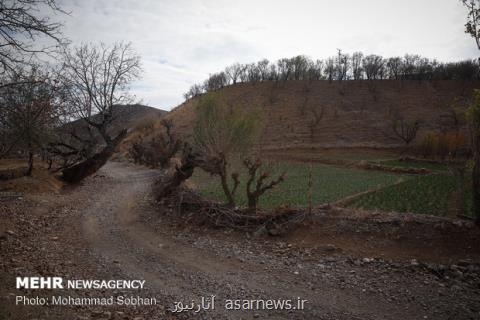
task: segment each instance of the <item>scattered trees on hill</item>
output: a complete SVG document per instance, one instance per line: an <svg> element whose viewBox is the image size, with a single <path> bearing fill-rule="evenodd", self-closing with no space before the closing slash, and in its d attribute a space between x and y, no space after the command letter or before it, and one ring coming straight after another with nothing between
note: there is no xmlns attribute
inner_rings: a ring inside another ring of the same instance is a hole
<svg viewBox="0 0 480 320"><path fill-rule="evenodd" d="M202 84L194 84L183 96L188 99L204 93L217 90L226 86L240 82L253 83L260 81L314 80L376 80L380 79L407 80L421 80L480 79L480 66L476 60L466 60L458 62L445 63L412 54L407 54L402 57L395 57L385 58L375 54L365 55L361 52L355 52L350 55L338 50L337 55L323 60L313 60L308 57L301 55L290 58L282 58L275 62L270 62L265 59L256 63L244 64L235 63L219 73L214 73Z"/></svg>

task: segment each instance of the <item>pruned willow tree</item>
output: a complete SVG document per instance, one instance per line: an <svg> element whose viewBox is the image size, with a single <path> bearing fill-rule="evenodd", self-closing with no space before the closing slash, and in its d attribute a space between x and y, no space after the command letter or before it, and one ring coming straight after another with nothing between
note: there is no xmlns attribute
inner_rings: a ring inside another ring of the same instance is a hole
<svg viewBox="0 0 480 320"><path fill-rule="evenodd" d="M254 147L258 140L262 124L260 113L253 108L249 111L227 105L218 94L209 93L201 97L196 108L196 119L193 137L193 149L198 161L199 166L205 171L220 178L220 182L228 206L236 206L236 194L241 184L240 173L235 168L239 159L245 167L246 171L245 195L248 201L248 210L256 211L260 197L267 191L273 188L284 180L285 174L272 179L270 171L262 169L262 161L255 154Z"/></svg>
<svg viewBox="0 0 480 320"><path fill-rule="evenodd" d="M222 98L218 93L207 93L199 98L198 103L195 107L195 122L191 139L183 144L178 163L171 174L160 178L155 184L155 193L158 200L171 195L182 183L193 175L195 168L200 168L211 175L219 177L219 181L226 199L226 205L230 207L236 207L236 195L241 185L241 176L238 170L242 162L245 169L245 191L249 211L256 211L259 200L264 193L273 188L284 180L285 173L273 179L270 172L262 168L262 161L255 156L255 146L258 140L262 124L261 114L254 109L247 111L228 104Z"/></svg>
<svg viewBox="0 0 480 320"><path fill-rule="evenodd" d="M201 159L201 167L210 174L219 176L221 185L229 206L235 206L235 194L238 188L240 182L238 172L230 172L233 163L239 156L247 154L251 149L258 136L259 130L261 125L260 114L254 111L247 112L241 109L228 106L223 102L218 94L209 93L201 97L196 108L196 120L193 132L193 148L199 159Z"/></svg>
<svg viewBox="0 0 480 320"><path fill-rule="evenodd" d="M86 127L89 133L93 132L101 137L101 147L95 153L68 165L62 171L62 176L65 181L75 183L95 172L105 164L114 151L116 147L126 135L128 129L112 130L112 124L116 117L115 109L116 105L131 103L134 98L129 93L129 85L140 76L141 72L140 58L133 50L130 44L118 43L110 46L102 45L84 44L78 47L65 49L63 54L64 62L61 79L66 89L64 99L73 120L80 119L82 125ZM57 155L68 155L78 151L91 142L91 134L83 136L76 134L76 144L69 144L64 141L59 141L54 147Z"/></svg>

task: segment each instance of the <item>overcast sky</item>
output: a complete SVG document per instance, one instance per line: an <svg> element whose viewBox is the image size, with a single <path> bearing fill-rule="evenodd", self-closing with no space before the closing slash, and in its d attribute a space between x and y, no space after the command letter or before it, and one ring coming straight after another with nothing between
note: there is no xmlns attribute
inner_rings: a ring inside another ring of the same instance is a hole
<svg viewBox="0 0 480 320"><path fill-rule="evenodd" d="M315 58L325 58L335 54L338 47L345 52L360 51L388 56L416 53L443 61L451 61L477 57L478 53L473 39L464 33L466 11L458 0L345 0L341 1L321 0L150 0L61 0L62 7L72 14L63 18L65 35L75 43L98 41L109 43L117 41L132 42L134 48L141 55L144 72L142 80L133 85L133 92L144 104L168 110L183 102L182 94L194 83L201 82L211 73L216 72L235 62L252 62L265 58L270 60L302 54Z"/></svg>

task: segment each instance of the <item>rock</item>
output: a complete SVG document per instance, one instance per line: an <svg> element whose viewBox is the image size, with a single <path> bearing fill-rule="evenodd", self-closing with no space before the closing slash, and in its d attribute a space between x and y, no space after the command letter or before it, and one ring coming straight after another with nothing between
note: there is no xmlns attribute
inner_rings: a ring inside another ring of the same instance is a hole
<svg viewBox="0 0 480 320"><path fill-rule="evenodd" d="M463 259L465 260L459 260L458 263L459 266L468 267L470 264L471 266L471 261L469 260Z"/></svg>
<svg viewBox="0 0 480 320"><path fill-rule="evenodd" d="M416 259L412 259L410 262L410 265L413 266L419 266L419 264L417 260Z"/></svg>
<svg viewBox="0 0 480 320"><path fill-rule="evenodd" d="M255 237L259 237L267 234L269 230L264 226L261 227L254 232L253 235Z"/></svg>
<svg viewBox="0 0 480 320"><path fill-rule="evenodd" d="M7 234L12 236L15 235L15 234L16 233L11 230L6 230L6 232Z"/></svg>
<svg viewBox="0 0 480 320"><path fill-rule="evenodd" d="M98 317L102 315L103 313L102 311L98 310L94 310L91 312L93 317Z"/></svg>
<svg viewBox="0 0 480 320"><path fill-rule="evenodd" d="M327 244L322 246L321 247L320 245L319 250L326 252L332 252L338 249L337 248L335 245L331 244Z"/></svg>
<svg viewBox="0 0 480 320"><path fill-rule="evenodd" d="M353 264L357 266L361 266L363 264L362 261L361 261L357 259L353 261Z"/></svg>

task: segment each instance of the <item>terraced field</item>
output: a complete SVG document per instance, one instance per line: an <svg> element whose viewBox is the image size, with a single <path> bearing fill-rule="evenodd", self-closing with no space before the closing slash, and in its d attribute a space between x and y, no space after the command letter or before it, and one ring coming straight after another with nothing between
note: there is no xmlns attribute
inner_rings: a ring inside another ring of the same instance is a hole
<svg viewBox="0 0 480 320"><path fill-rule="evenodd" d="M399 184L387 187L377 192L374 192L358 197L348 204L349 207L368 209L375 209L384 211L407 212L436 215L440 216L455 215L457 211L458 201L463 201L464 210L463 214L469 216L473 215L472 193L470 178L463 181L449 173L424 176L419 176ZM464 185L465 191L460 200L456 200L454 194L462 182Z"/></svg>
<svg viewBox="0 0 480 320"><path fill-rule="evenodd" d="M261 198L260 207L266 209L276 208L281 206L302 207L308 206L309 182L311 175L312 187L312 205L316 205L334 202L353 195L352 199L343 203L348 207L372 210L420 213L441 216L453 215L461 213L471 217L472 211L470 180L461 181L450 173L445 165L432 163L408 162L393 160L377 162L386 166L399 167L427 168L433 172L428 175L411 175L350 168L321 164L311 164L285 161L268 163L267 167L273 178L283 172L287 173L285 181L274 189L269 191ZM213 200L226 201L217 176L213 177L201 170L197 170L191 180L192 186L204 196ZM244 169L240 169L240 184L236 195L237 205L242 206L246 205L245 189L246 175ZM463 197L454 193L464 184L464 193Z"/></svg>
<svg viewBox="0 0 480 320"><path fill-rule="evenodd" d="M279 162L269 164L269 169L273 178L283 172L287 172L285 181L274 189L269 191L261 198L260 206L266 209L284 206L306 207L308 205L309 177L311 171L312 183L312 201L313 205L336 201L348 196L369 190L391 185L397 182L408 180L409 176L384 172L370 171L320 164L309 165L304 163L286 162ZM225 201L224 195L217 177L212 177L201 170L197 170L191 180L195 188L204 196L214 200ZM246 175L243 169L240 174L241 181L236 194L237 204L241 206L246 204L245 189Z"/></svg>

